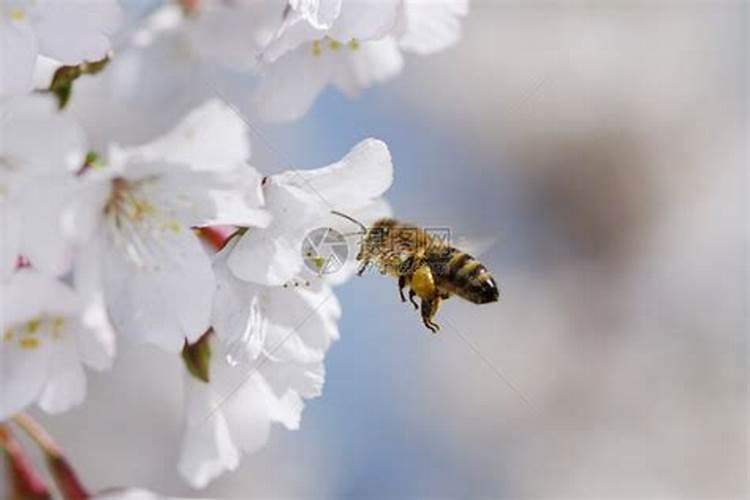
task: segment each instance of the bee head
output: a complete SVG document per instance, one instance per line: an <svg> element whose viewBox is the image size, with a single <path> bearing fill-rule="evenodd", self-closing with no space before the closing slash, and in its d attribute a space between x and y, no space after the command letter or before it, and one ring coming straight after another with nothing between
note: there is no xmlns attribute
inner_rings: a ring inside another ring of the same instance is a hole
<svg viewBox="0 0 750 500"><path fill-rule="evenodd" d="M392 218L382 218L375 221L371 228L369 229L368 233L379 232L387 234L390 229L398 224L396 220Z"/></svg>
<svg viewBox="0 0 750 500"><path fill-rule="evenodd" d="M390 230L398 224L396 220L391 218L382 218L375 221L372 226L368 230L363 241L363 247L367 248L371 253L376 252L384 247L389 240Z"/></svg>

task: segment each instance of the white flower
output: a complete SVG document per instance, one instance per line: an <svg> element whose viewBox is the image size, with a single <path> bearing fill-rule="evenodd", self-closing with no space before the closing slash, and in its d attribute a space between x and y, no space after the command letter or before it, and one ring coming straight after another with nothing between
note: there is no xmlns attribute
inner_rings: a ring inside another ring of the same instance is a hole
<svg viewBox="0 0 750 500"><path fill-rule="evenodd" d="M320 396L324 378L323 358L331 342L338 337L337 321L341 313L338 301L327 286L322 284L316 288L270 287L237 280L227 268L226 261L238 241L234 237L216 257L214 267L219 285L214 303L213 324L215 335L211 340L210 382L206 383L187 374L186 421L179 467L180 473L195 487L202 487L224 471L237 468L240 452L253 453L266 444L272 423L278 423L290 430L298 430L305 399Z"/></svg>
<svg viewBox="0 0 750 500"><path fill-rule="evenodd" d="M36 96L0 101L0 242L0 280L7 278L15 268L19 255L29 258L34 267L52 275L60 275L68 270L72 259L71 250L62 237L59 220L60 205L71 195L74 185L74 172L83 166L86 149L83 131L72 120L58 113L51 98Z"/></svg>
<svg viewBox="0 0 750 500"><path fill-rule="evenodd" d="M215 224L263 225L268 222L266 214L257 208L262 202L259 190L260 177L255 170L244 164L250 153L244 123L226 106L218 102L210 102L189 115L172 133L144 146L122 150L112 149L107 168L89 171L82 177L86 186L68 212L66 225L75 238L86 243L77 256L76 272L81 280L100 284L113 323L118 333L174 351L181 349L185 340L193 342L209 328L215 282L209 258L191 227Z"/></svg>
<svg viewBox="0 0 750 500"><path fill-rule="evenodd" d="M254 95L254 103L263 118L280 121L296 119L306 113L322 90L330 83L348 96L357 96L363 89L392 78L400 72L404 63L401 50L424 55L443 50L456 42L461 34L460 18L468 12L468 0L407 0L393 1L321 0L300 3L297 10L292 10L280 31L264 52L264 71Z"/></svg>
<svg viewBox="0 0 750 500"><path fill-rule="evenodd" d="M378 205L378 199L391 184L393 175L390 155L384 143L369 138L359 144L340 162L315 170L286 172L263 180L266 206L273 218L267 228L250 228L241 235L234 235L214 259L214 270L217 280L212 319L211 355L209 383L188 375L187 419L179 468L184 477L196 487L202 487L225 470L232 470L238 466L240 452L253 453L265 444L272 423L277 422L289 429L298 429L305 399L319 396L324 380L324 358L333 341L339 337L337 322L341 313L340 306L329 285L323 280L302 276L302 240L310 229L332 224L331 207L351 212Z"/></svg>
<svg viewBox="0 0 750 500"><path fill-rule="evenodd" d="M116 0L81 0L74 2L63 0L1 0L0 5L0 88L0 95L24 93L31 89L34 66L39 54L55 59L64 64L77 64L85 60L101 60L111 48L109 38L119 24L121 13Z"/></svg>
<svg viewBox="0 0 750 500"><path fill-rule="evenodd" d="M101 311L94 307L87 308L79 296L66 285L28 268L16 272L6 284L0 284L0 411L0 420L4 420L35 402L44 410L51 413L62 412L81 402L85 396L86 380L83 365L99 370L109 368L114 351L114 337Z"/></svg>
<svg viewBox="0 0 750 500"><path fill-rule="evenodd" d="M402 18L403 30L398 38L399 46L405 51L422 55L431 54L445 49L456 43L461 35L461 18L467 15L469 0L403 0Z"/></svg>
<svg viewBox="0 0 750 500"><path fill-rule="evenodd" d="M303 266L301 255L302 242L309 231L318 227L330 225L330 211L334 209L352 213L374 203L391 185L393 178L391 158L387 147L383 142L373 139L367 139L358 144L340 161L328 166L313 170L290 171L266 178L263 184L266 208L273 217L273 222L265 228L253 228L241 236L228 260L228 266L236 276L243 280L268 285L283 285L299 274Z"/></svg>

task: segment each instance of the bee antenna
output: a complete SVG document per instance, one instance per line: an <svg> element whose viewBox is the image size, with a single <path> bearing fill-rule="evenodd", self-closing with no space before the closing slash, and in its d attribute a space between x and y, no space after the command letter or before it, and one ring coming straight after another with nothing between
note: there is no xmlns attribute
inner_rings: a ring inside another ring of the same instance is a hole
<svg viewBox="0 0 750 500"><path fill-rule="evenodd" d="M340 212L333 210L332 209L331 213L337 216L341 217L350 221L359 226L362 230L362 234L366 234L368 230L366 226L364 224L350 216Z"/></svg>

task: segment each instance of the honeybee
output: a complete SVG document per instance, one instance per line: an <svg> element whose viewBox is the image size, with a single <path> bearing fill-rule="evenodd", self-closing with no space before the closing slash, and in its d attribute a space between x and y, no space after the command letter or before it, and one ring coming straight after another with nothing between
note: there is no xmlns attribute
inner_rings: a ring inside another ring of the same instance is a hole
<svg viewBox="0 0 750 500"><path fill-rule="evenodd" d="M419 227L388 218L378 219L370 229L348 216L334 212L360 225L363 235L357 259L360 263L358 275L362 275L371 265L375 265L382 274L397 278L401 301L405 303L404 288L409 287L409 300L416 309L420 309L422 320L426 328L435 333L441 328L433 321L442 301L455 295L476 304L496 302L500 295L495 281L485 266L472 256L432 236ZM421 304L417 304L415 297L420 298Z"/></svg>

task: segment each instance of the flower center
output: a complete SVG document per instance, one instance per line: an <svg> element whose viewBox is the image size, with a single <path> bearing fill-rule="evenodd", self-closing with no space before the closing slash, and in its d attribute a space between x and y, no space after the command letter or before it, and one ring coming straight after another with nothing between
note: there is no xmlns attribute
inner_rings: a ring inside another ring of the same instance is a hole
<svg viewBox="0 0 750 500"><path fill-rule="evenodd" d="M57 341L63 338L67 329L67 324L65 318L58 316L51 316L42 314L34 317L23 323L18 323L7 326L4 330L0 339L5 344L13 345L23 350L34 350L39 348L44 341Z"/></svg>
<svg viewBox="0 0 750 500"><path fill-rule="evenodd" d="M0 24L2 24L6 21L19 22L26 20L28 16L29 5L29 0L0 0Z"/></svg>
<svg viewBox="0 0 750 500"><path fill-rule="evenodd" d="M140 269L157 270L169 255L167 244L168 236L178 234L183 230L179 222L167 212L159 209L147 196L146 188L157 179L150 178L134 181L119 177L112 179L110 196L104 207L104 213L113 243L124 252L130 262Z"/></svg>

